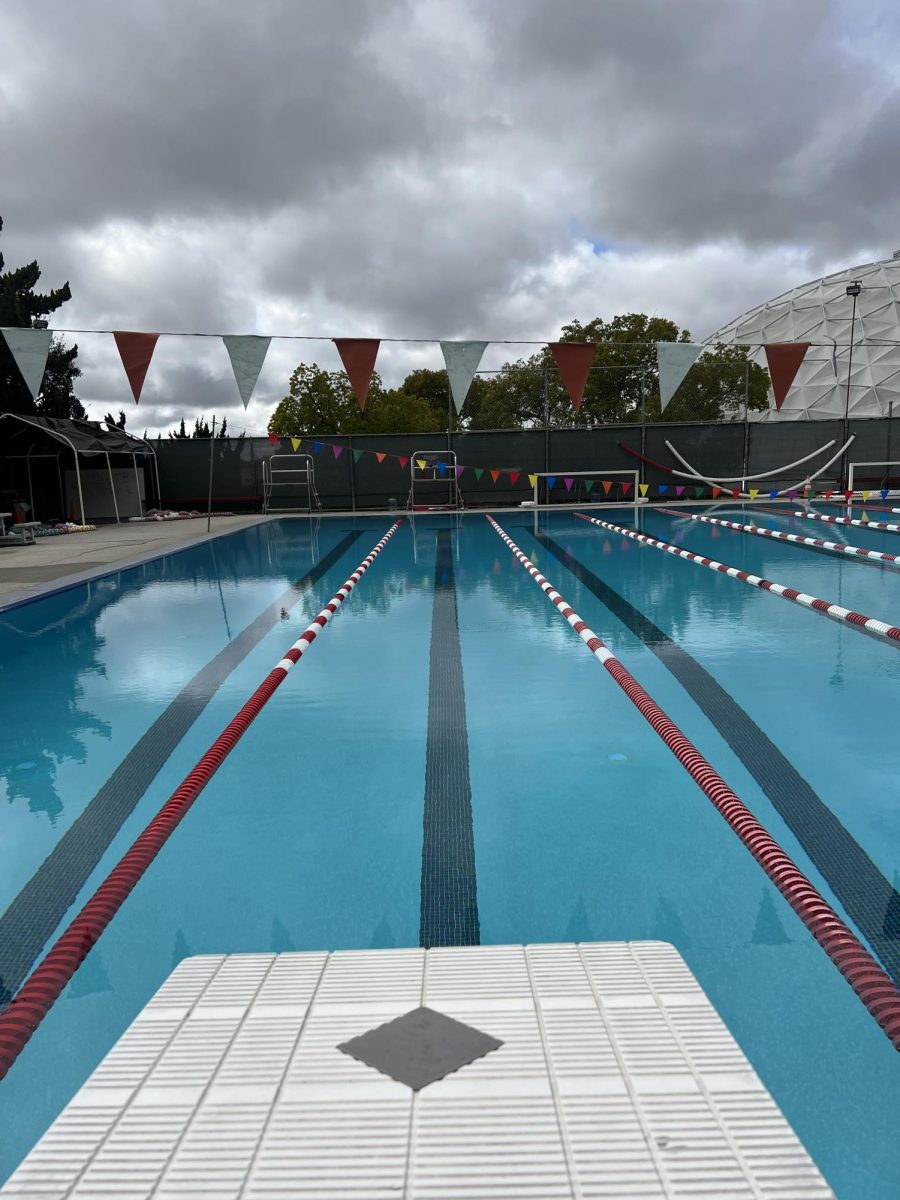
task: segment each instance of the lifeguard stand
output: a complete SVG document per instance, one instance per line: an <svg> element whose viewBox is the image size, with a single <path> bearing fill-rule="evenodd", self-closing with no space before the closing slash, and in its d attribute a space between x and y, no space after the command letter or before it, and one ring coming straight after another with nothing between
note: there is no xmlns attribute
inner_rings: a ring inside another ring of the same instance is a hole
<svg viewBox="0 0 900 1200"><path fill-rule="evenodd" d="M267 514L271 512L311 512L322 509L321 502L316 489L314 468L311 455L306 454L273 455L263 460L263 512Z"/></svg>
<svg viewBox="0 0 900 1200"><path fill-rule="evenodd" d="M455 452L447 450L437 451L416 451L410 459L411 483L406 509L411 512L446 511L461 511L464 506L457 479Z"/></svg>

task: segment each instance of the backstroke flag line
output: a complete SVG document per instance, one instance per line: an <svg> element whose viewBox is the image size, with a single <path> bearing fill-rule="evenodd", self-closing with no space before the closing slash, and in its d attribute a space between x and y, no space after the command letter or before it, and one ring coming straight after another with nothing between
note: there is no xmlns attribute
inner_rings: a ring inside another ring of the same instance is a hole
<svg viewBox="0 0 900 1200"><path fill-rule="evenodd" d="M489 343L482 341L441 341L440 344L448 374L453 401L458 414L462 410L467 394L484 352Z"/></svg>
<svg viewBox="0 0 900 1200"><path fill-rule="evenodd" d="M47 361L52 336L49 330L10 327L2 328L2 333L17 366L28 388L32 398L38 397Z"/></svg>
<svg viewBox="0 0 900 1200"><path fill-rule="evenodd" d="M222 340L228 352L241 399L246 410L257 381L271 342L271 337L251 335L223 335Z"/></svg>
<svg viewBox="0 0 900 1200"><path fill-rule="evenodd" d="M358 339L346 338L334 338L334 342L342 361L360 410L364 412L369 388L381 339L363 338Z"/></svg>
<svg viewBox="0 0 900 1200"><path fill-rule="evenodd" d="M114 331L113 335L136 403L138 403L147 372L159 334L153 333Z"/></svg>
<svg viewBox="0 0 900 1200"><path fill-rule="evenodd" d="M659 374L659 382L661 405L661 411L664 411L688 372L705 347L701 344L669 342L655 342Z"/></svg>

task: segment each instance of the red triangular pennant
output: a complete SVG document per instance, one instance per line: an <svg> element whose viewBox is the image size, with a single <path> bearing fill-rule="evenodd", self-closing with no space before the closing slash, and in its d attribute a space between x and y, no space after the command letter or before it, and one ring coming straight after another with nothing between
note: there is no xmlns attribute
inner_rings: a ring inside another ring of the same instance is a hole
<svg viewBox="0 0 900 1200"><path fill-rule="evenodd" d="M796 343L773 343L764 345L775 400L776 410L780 410L811 342L798 342Z"/></svg>
<svg viewBox="0 0 900 1200"><path fill-rule="evenodd" d="M276 446L279 442L279 435L274 433L270 433L268 437L269 443Z"/></svg>
<svg viewBox="0 0 900 1200"><path fill-rule="evenodd" d="M824 494L826 500L830 500L834 492L830 490L826 490Z"/></svg>
<svg viewBox="0 0 900 1200"><path fill-rule="evenodd" d="M737 488L733 489L731 494L734 499L738 499L741 494L740 489Z"/></svg>
<svg viewBox="0 0 900 1200"><path fill-rule="evenodd" d="M405 468L409 462L409 458L406 456L398 456L398 461L401 468Z"/></svg>
<svg viewBox="0 0 900 1200"><path fill-rule="evenodd" d="M518 480L520 476L521 472L510 472L510 483L514 486Z"/></svg>
<svg viewBox="0 0 900 1200"><path fill-rule="evenodd" d="M495 485L499 478L500 472L501 471L492 469L490 472L492 479Z"/></svg>
<svg viewBox="0 0 900 1200"><path fill-rule="evenodd" d="M845 498L848 503L852 500L853 494L853 490L844 490L843 494Z"/></svg>
<svg viewBox="0 0 900 1200"><path fill-rule="evenodd" d="M366 401L373 371L380 343L379 339L361 339L335 338L334 342L339 354L361 411L365 410Z"/></svg>
<svg viewBox="0 0 900 1200"><path fill-rule="evenodd" d="M633 485L629 482L623 482L620 484L622 495L627 495Z"/></svg>
<svg viewBox="0 0 900 1200"><path fill-rule="evenodd" d="M136 403L138 403L146 375L159 334L149 333L114 331L113 335Z"/></svg>
<svg viewBox="0 0 900 1200"><path fill-rule="evenodd" d="M386 454L382 452L375 452L375 455L378 462L381 463L385 460Z"/></svg>
<svg viewBox="0 0 900 1200"><path fill-rule="evenodd" d="M575 411L579 412L590 368L592 364L596 348L593 343L566 342L557 342L548 343L563 382L566 387Z"/></svg>

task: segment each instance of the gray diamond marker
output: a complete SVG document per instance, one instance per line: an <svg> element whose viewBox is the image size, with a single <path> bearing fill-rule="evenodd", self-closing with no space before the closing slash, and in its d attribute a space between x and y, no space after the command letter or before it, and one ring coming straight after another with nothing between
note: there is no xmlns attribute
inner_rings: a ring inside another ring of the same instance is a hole
<svg viewBox="0 0 900 1200"><path fill-rule="evenodd" d="M398 1018L339 1045L338 1049L417 1091L500 1047L502 1042L430 1008L419 1007Z"/></svg>

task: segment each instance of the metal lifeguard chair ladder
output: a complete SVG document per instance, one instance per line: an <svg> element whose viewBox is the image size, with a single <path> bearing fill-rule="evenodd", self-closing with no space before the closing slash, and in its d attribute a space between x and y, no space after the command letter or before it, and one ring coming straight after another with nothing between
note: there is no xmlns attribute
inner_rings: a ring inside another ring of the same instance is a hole
<svg viewBox="0 0 900 1200"><path fill-rule="evenodd" d="M455 452L449 450L435 451L416 451L410 459L411 483L406 509L410 512L445 511L461 511L464 505L458 484Z"/></svg>
<svg viewBox="0 0 900 1200"><path fill-rule="evenodd" d="M263 512L267 514L273 511L282 512L311 512L322 509L321 502L316 489L314 468L311 455L306 454L273 455L263 460Z"/></svg>

